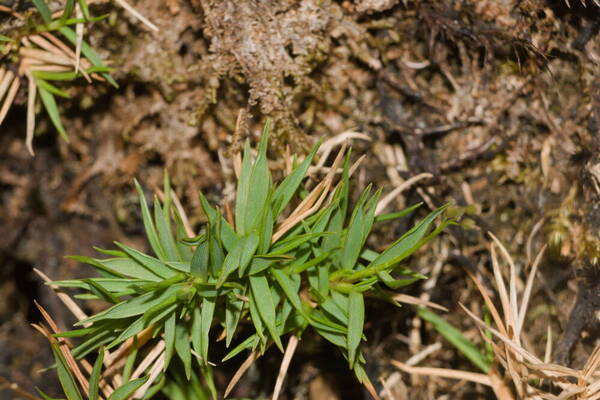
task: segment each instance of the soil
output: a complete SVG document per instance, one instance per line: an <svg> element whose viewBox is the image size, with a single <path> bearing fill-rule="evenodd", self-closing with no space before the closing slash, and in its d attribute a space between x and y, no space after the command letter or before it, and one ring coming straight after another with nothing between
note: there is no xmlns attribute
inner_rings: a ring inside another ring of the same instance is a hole
<svg viewBox="0 0 600 400"><path fill-rule="evenodd" d="M57 396L57 384L41 369L52 363L48 343L28 325L41 321L33 300L46 307L63 328L74 320L32 270L37 267L55 280L86 275L85 267L63 257L67 255L93 255L93 246L109 248L113 239L145 247L133 178L150 190L160 185L165 168L195 227L204 221L197 194L200 190L214 202L231 199L232 175L228 158L244 137L255 141L267 116L274 120L274 140L269 153L274 165L288 151L303 153L320 137L332 137L348 131L363 132L370 140L353 140L354 157L367 156L356 176L359 186L372 181L387 193L418 173L432 174L406 189L387 209L391 211L423 200L429 209L450 202L475 210L470 226L452 228L410 260L410 267L432 278L403 290L418 297L424 295L450 310L442 316L480 345L478 331L458 305L459 301L482 316L482 301L466 271L490 279L489 232L494 232L513 256L520 271L528 269L532 258L545 243L549 246L534 287L525 336L537 354L544 354L549 325L560 362L580 367L596 344L595 321L597 278L595 270L600 253L597 203L600 192L600 8L591 0L478 0L433 1L365 0L360 1L306 0L271 2L224 0L139 0L130 2L161 29L155 34L115 4L101 1L91 7L94 15L109 14L85 34L88 41L112 66L119 88L76 81L70 88L73 98L60 101L60 111L71 142L61 140L44 112L38 113L33 159L24 147L26 94L20 93L1 129L0 148L0 375L30 392L37 386ZM374 302L368 305L367 335L372 381L393 382L394 398L489 398L493 394L483 386L401 373L388 363L392 359L403 361L437 341L442 345L420 365L476 371L475 367L408 307L394 308ZM293 362L281 399L367 399L334 349L310 336ZM241 383L236 396L269 396L281 356L272 352ZM370 243L376 248L393 240L428 210L424 209L411 220L378 227ZM581 286L577 309L587 310L583 323L569 313ZM221 385L227 382L235 366L224 366L216 376ZM0 399L16 398L0 381ZM1 17L0 33L10 35L9 22ZM542 219L542 227L536 234L534 227Z"/></svg>

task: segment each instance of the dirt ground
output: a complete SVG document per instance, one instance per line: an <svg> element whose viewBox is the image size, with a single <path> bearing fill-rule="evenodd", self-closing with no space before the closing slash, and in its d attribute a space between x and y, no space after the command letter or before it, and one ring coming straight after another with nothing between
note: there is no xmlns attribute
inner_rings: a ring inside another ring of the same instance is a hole
<svg viewBox="0 0 600 400"><path fill-rule="evenodd" d="M74 320L34 273L34 266L56 280L85 275L84 268L64 255L93 255L93 246L109 248L113 239L145 247L133 180L136 176L148 190L160 184L166 167L195 227L203 222L197 193L202 190L214 203L231 195L231 173L221 167L243 137L257 138L266 116L274 120L275 132L270 155L274 163L288 150L304 153L315 140L351 131L367 135L352 142L355 156L367 155L357 176L358 186L373 182L387 193L412 178L424 173L389 205L389 212L423 200L429 209L450 202L475 209L472 227L450 229L411 260L410 267L432 278L407 288L405 293L426 297L450 309L441 315L480 345L479 331L458 306L459 301L483 316L481 299L466 271L491 278L488 230L502 241L522 271L544 243L549 245L534 286L525 335L533 350L543 355L549 331L555 346L570 354L561 336L575 320L568 319L580 282L595 289L594 274L581 273L594 267L600 255L597 207L600 177L600 8L591 0L475 0L435 1L365 0L359 1L307 0L274 2L225 0L138 0L131 3L161 29L155 34L113 3L102 1L92 7L94 14L110 14L87 34L89 42L114 68L119 90L102 84L87 85L83 80L72 87L73 99L60 101L62 118L71 140L68 144L58 137L44 112L39 112L34 158L28 154L24 143L26 94L21 93L0 130L0 375L30 391L36 385L56 395L56 382L40 370L52 362L48 343L28 325L41 320L32 300L41 302L64 328ZM490 398L492 392L480 385L401 373L388 362L393 359L403 361L434 343L441 344L418 365L476 371L475 367L408 307L398 309L374 303L368 305L366 327L373 381L393 384L396 398ZM360 399L366 397L334 349L310 336L293 362L282 399ZM236 396L268 396L276 376L280 355L272 352L242 382ZM590 329L577 340L566 363L580 366L594 347L596 334ZM413 220L377 229L370 243L377 248L405 231ZM216 380L225 384L236 366L222 366ZM0 390L0 399L16 398L12 392ZM246 116L236 130L239 112Z"/></svg>

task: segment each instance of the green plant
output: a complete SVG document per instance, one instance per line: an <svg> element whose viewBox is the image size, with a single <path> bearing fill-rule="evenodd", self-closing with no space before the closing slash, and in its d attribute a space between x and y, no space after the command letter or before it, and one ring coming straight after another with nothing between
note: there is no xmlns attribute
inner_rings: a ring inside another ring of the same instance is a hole
<svg viewBox="0 0 600 400"><path fill-rule="evenodd" d="M111 307L77 323L78 329L55 335L59 338L80 338L81 342L70 351L77 360L103 348L126 357L121 375L126 383L134 364L148 375L148 393L164 388L164 377L173 373L183 383L196 377L195 370L199 370L212 397L216 398L210 361L211 336L219 328L228 348L235 340L239 343L224 357L224 362L246 350L252 352L234 379L233 384L251 363L273 345L284 352L283 336L290 336L285 355L291 357L298 338L308 329L314 329L319 335L339 348L359 380L376 396L364 368L365 359L360 349L365 321L364 296L369 294L391 301L385 287L397 289L424 277L399 264L453 221L444 219L432 232L430 227L447 207L435 210L381 253L368 249L365 245L374 223L404 216L415 209L418 205L398 213L376 216L375 211L380 192L373 193L370 186L363 191L354 207L350 208L350 152L340 151L325 177L309 191L304 181L319 144L278 184L273 183L267 160L269 122L264 128L255 160L247 141L240 169L235 208L223 214L200 195L201 204L208 220L201 235L191 238L187 235L182 216L173 205L175 198L166 177L163 202L155 198L152 213L137 182L145 231L154 257L116 241L118 250L97 250L110 258L71 257L95 268L101 277L51 282L55 286L84 290L77 298L105 300ZM152 346L156 356L141 363L135 359L141 346ZM253 327L251 336L237 340L240 324ZM334 183L341 166L341 179ZM174 399L190 398L179 394Z"/></svg>
<svg viewBox="0 0 600 400"><path fill-rule="evenodd" d="M56 97L69 98L69 94L54 84L69 82L84 76L90 83L92 79L109 81L114 87L118 86L96 52L83 39L83 24L98 21L104 17L92 18L85 2L81 0L76 4L74 0L67 0L60 15L55 18L44 0L34 0L34 5L39 13L26 18L24 28L11 32L11 37L4 36L0 39L2 43L2 58L0 66L0 98L2 105L0 112L0 124L2 123L16 96L20 86L21 78L28 78L27 131L26 143L30 154L34 154L32 144L35 126L35 105L38 95L52 123L64 140L68 141L68 137L60 117ZM57 34L76 47L74 51L56 36ZM18 69L16 73L8 66L18 63ZM14 18L24 18L16 13ZM71 29L75 24L77 32ZM77 11L78 16L73 15Z"/></svg>
<svg viewBox="0 0 600 400"><path fill-rule="evenodd" d="M94 80L107 82L118 88L117 83L109 73L111 69L104 65L101 58L83 38L85 26L103 19L108 16L92 17L85 0L66 0L62 9L57 13L53 13L45 0L33 0L37 14L28 13L25 17L18 13L12 13L14 18L21 21L24 26L11 32L7 35L0 35L0 121L1 125L16 97L23 78L27 78L28 86L26 144L30 154L34 154L32 145L35 127L35 106L38 95L53 125L64 140L68 141L67 133L61 120L56 98L70 98L70 94L59 86L83 77L90 83ZM123 0L115 1L151 29L155 31L159 29ZM16 72L12 65L17 65ZM74 51L69 45L74 46Z"/></svg>

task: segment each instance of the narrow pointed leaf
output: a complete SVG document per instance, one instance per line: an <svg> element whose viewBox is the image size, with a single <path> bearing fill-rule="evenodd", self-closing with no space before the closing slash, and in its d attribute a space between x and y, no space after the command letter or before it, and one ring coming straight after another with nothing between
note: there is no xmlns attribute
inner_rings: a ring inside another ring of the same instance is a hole
<svg viewBox="0 0 600 400"><path fill-rule="evenodd" d="M259 241L259 235L255 232L251 232L247 237L243 239L243 247L240 254L239 267L239 276L243 276L247 266L248 266L258 247Z"/></svg>
<svg viewBox="0 0 600 400"><path fill-rule="evenodd" d="M163 210L157 198L155 200L154 205L155 223L160 241L164 249L169 261L183 261L177 249L170 224L169 216Z"/></svg>
<svg viewBox="0 0 600 400"><path fill-rule="evenodd" d="M52 21L52 17L51 12L46 3L45 0L32 0L33 3L40 13L46 24L50 23Z"/></svg>
<svg viewBox="0 0 600 400"><path fill-rule="evenodd" d="M164 333L165 347L165 354L164 369L165 372L172 358L174 352L175 340L176 313L174 311L165 321Z"/></svg>
<svg viewBox="0 0 600 400"><path fill-rule="evenodd" d="M205 282L208 278L209 256L209 237L201 243L197 246L192 257L191 263L191 267L190 271L192 275L202 278Z"/></svg>
<svg viewBox="0 0 600 400"><path fill-rule="evenodd" d="M356 359L356 354L363 334L364 318L364 302L362 294L356 292L352 292L349 294L348 319L348 331L347 340L349 364L353 366Z"/></svg>
<svg viewBox="0 0 600 400"><path fill-rule="evenodd" d="M101 67L105 67L99 55L84 41L81 44L81 51L86 58L95 66ZM70 28L66 26L61 27L57 30L74 45L78 44L77 43L77 36L75 32ZM115 80L107 73L102 73L102 76L112 85L116 88L120 87Z"/></svg>
<svg viewBox="0 0 600 400"><path fill-rule="evenodd" d="M249 278L254 301L259 314L271 336L275 343L283 353L283 347L275 324L276 318L275 305L271 296L271 292L267 278L263 275L254 275Z"/></svg>
<svg viewBox="0 0 600 400"><path fill-rule="evenodd" d="M41 86L38 86L38 92L45 108L53 124L59 133L65 141L69 141L68 137L62 123L56 102L53 95L47 90Z"/></svg>
<svg viewBox="0 0 600 400"><path fill-rule="evenodd" d="M176 324L175 335L175 348L177 353L179 357L182 361L184 366L186 378L189 380L191 375L191 354L190 341L188 337L188 332L185 325L182 323L178 323L180 324Z"/></svg>
<svg viewBox="0 0 600 400"><path fill-rule="evenodd" d="M115 241L115 244L125 251L128 255L136 261L144 266L148 269L153 273L159 275L160 277L167 278L173 277L177 272L175 271L165 263L162 261L153 257L147 255L137 250L125 245Z"/></svg>
<svg viewBox="0 0 600 400"><path fill-rule="evenodd" d="M274 277L285 294L287 298L295 309L308 320L309 319L308 315L303 308L300 298L298 294L299 287L296 286L291 279L280 270L274 268L271 272Z"/></svg>
<svg viewBox="0 0 600 400"><path fill-rule="evenodd" d="M315 155L321 143L321 139L313 147L311 151L302 163L296 168L281 183L274 192L271 202L271 207L275 218L277 218L285 208L298 189L302 181L305 177Z"/></svg>
<svg viewBox="0 0 600 400"><path fill-rule="evenodd" d="M174 285L164 290L160 295L152 291L129 300L125 301L113 306L108 309L77 323L79 325L84 323L104 320L109 319L121 319L143 314L145 312L151 307L164 301L177 292L181 287L181 285Z"/></svg>
<svg viewBox="0 0 600 400"><path fill-rule="evenodd" d="M58 344L54 343L52 345L52 349L56 362L56 366L58 378L65 395L67 396L67 400L82 400L82 397L77 387L75 380L61 351L59 348Z"/></svg>
<svg viewBox="0 0 600 400"><path fill-rule="evenodd" d="M235 218L235 227L238 234L246 234L246 221L245 217L247 213L247 209L250 186L250 179L252 167L250 145L246 140L240 173L236 193Z"/></svg>
<svg viewBox="0 0 600 400"><path fill-rule="evenodd" d="M242 299L232 296L227 299L226 304L225 326L226 332L226 347L229 347L232 339L233 339L243 309L244 303ZM243 293L240 289L233 292L241 296Z"/></svg>
<svg viewBox="0 0 600 400"><path fill-rule="evenodd" d="M418 247L419 242L427 232L431 223L448 207L444 206L432 212L424 219L382 253L371 263L367 266L369 268L373 267L382 269L397 263L412 254Z"/></svg>
<svg viewBox="0 0 600 400"><path fill-rule="evenodd" d="M147 380L149 376L144 376L146 377L139 378L126 383L120 387L115 390L108 398L108 400L127 400L130 396L134 394L136 390L142 386Z"/></svg>
<svg viewBox="0 0 600 400"><path fill-rule="evenodd" d="M138 181L134 180L135 185L139 195L139 198L142 211L142 216L146 235L151 246L154 252L159 259L163 261L167 260L166 254L159 240L158 234L151 215L142 189Z"/></svg>
<svg viewBox="0 0 600 400"><path fill-rule="evenodd" d="M215 309L216 302L216 298L205 297L202 302L201 321L201 330L200 334L201 340L201 353L202 359L205 365L208 364L209 335L209 334Z"/></svg>
<svg viewBox="0 0 600 400"><path fill-rule="evenodd" d="M95 361L91 375L89 381L89 400L98 400L98 393L100 377L101 372L103 363L104 357L105 352L103 348L100 348L98 356Z"/></svg>

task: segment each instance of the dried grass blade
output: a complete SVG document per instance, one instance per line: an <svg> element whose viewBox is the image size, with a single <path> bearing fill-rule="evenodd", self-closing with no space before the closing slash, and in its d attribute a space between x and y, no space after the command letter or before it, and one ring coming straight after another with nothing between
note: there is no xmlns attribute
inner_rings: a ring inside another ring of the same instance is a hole
<svg viewBox="0 0 600 400"><path fill-rule="evenodd" d="M315 212L321 205L327 196L332 184L335 175L338 168L342 162L346 151L346 144L344 144L338 154L326 176L281 224L273 236L272 242L276 242L280 238L290 229L303 219Z"/></svg>
<svg viewBox="0 0 600 400"><path fill-rule="evenodd" d="M289 366L294 354L298 344L298 337L294 335L291 335L287 344L284 355L282 360L277 378L272 397L272 400L277 400L283 385L284 380L288 370Z"/></svg>
<svg viewBox="0 0 600 400"><path fill-rule="evenodd" d="M229 383L226 389L225 388L224 398L228 397L228 396L238 382L247 370L258 357L258 352L253 351L248 357L242 364L236 372Z"/></svg>
<svg viewBox="0 0 600 400"><path fill-rule="evenodd" d="M509 297L502 274L501 273L498 261L497 254L493 243L490 248L493 270L497 288L500 298L502 306L503 312L504 317L503 324L506 328L507 336L511 329L514 329L514 320L510 305Z"/></svg>
<svg viewBox="0 0 600 400"><path fill-rule="evenodd" d="M28 66L28 70L32 72L38 71L53 72L68 72L72 70L72 67L68 66L56 65L44 64L40 64L38 65L30 65ZM31 59L27 59L28 62Z"/></svg>
<svg viewBox="0 0 600 400"><path fill-rule="evenodd" d="M483 329L489 330L492 334L498 338L508 346L513 349L515 353L521 356L533 364L542 364L541 360L517 344L506 336L502 334L497 330L489 326L472 312L465 306L461 303L459 303L459 306Z"/></svg>
<svg viewBox="0 0 600 400"><path fill-rule="evenodd" d="M153 330L153 326L149 326L137 334L134 339L133 337L126 340L116 351L109 355L107 354L105 357L105 364L113 365L117 360L124 359L125 356L128 355L132 347L137 343L138 348L143 346L145 344L151 339ZM113 371L109 369L103 374L106 376L110 376Z"/></svg>
<svg viewBox="0 0 600 400"><path fill-rule="evenodd" d="M375 213L376 216L380 215L389 204L401 193L412 186L420 180L433 178L433 174L429 173L421 173L408 179L389 193L382 198L377 205Z"/></svg>
<svg viewBox="0 0 600 400"><path fill-rule="evenodd" d="M483 298L486 305L491 313L495 323L499 330L503 335L508 336L508 333L505 326L503 321L497 309L490 298L489 294L485 288L477 278L469 271L467 271L468 274L477 287Z"/></svg>
<svg viewBox="0 0 600 400"><path fill-rule="evenodd" d="M131 14L132 16L140 21L152 30L158 33L159 29L159 28L145 17L129 4L124 0L116 0L114 1L118 4Z"/></svg>
<svg viewBox="0 0 600 400"><path fill-rule="evenodd" d="M526 252L527 262L530 263L532 262L532 250L533 240L538 231L540 230L545 220L543 216L533 227L531 232L529 236L528 237L526 244Z"/></svg>
<svg viewBox="0 0 600 400"><path fill-rule="evenodd" d="M549 363L534 363L524 362L523 365L532 370L531 374L538 376L547 376L548 373L552 374L551 376L555 378L563 378L574 377L582 380L583 375L581 371L577 370L567 367L561 365Z"/></svg>
<svg viewBox="0 0 600 400"><path fill-rule="evenodd" d="M510 400L514 399L511 390L507 386L502 377L494 366L488 371L488 375L490 382L491 386L495 394L498 399L506 400Z"/></svg>
<svg viewBox="0 0 600 400"><path fill-rule="evenodd" d="M532 268L527 279L525 289L522 296L521 303L521 307L518 314L518 321L517 328L518 332L522 332L521 331L527 311L532 289L533 284L539 264L544 254L547 247L548 246L544 245L536 257L533 263Z"/></svg>
<svg viewBox="0 0 600 400"><path fill-rule="evenodd" d="M449 310L445 307L436 303L412 296L405 294L401 293L399 294L394 294L392 298L397 301L403 303L414 305L416 305L433 308L441 311L448 312Z"/></svg>
<svg viewBox="0 0 600 400"><path fill-rule="evenodd" d="M143 397L148 389L154 382L162 371L164 364L165 358L165 354L166 353L162 352L154 364L151 368L149 372L149 377L147 381L136 391L132 397L134 399L139 399Z"/></svg>
<svg viewBox="0 0 600 400"><path fill-rule="evenodd" d="M544 360L545 363L549 363L551 359L552 351L552 330L550 325L548 325L547 330L547 340L545 349Z"/></svg>
<svg viewBox="0 0 600 400"><path fill-rule="evenodd" d="M138 366L131 376L131 380L139 378L146 369L162 355L164 358L165 343L163 339L155 345Z"/></svg>
<svg viewBox="0 0 600 400"><path fill-rule="evenodd" d="M481 384L488 386L492 386L492 382L488 376L484 374L442 368L426 367L417 367L409 366L397 360L391 360L390 363L399 369L407 373L412 374L433 376L451 379L455 379L468 381Z"/></svg>
<svg viewBox="0 0 600 400"><path fill-rule="evenodd" d="M405 361L405 364L409 366L415 366L426 358L433 353L436 352L442 348L441 342L436 342L430 345L429 345L417 353L413 355Z"/></svg>
<svg viewBox="0 0 600 400"><path fill-rule="evenodd" d="M1 125L8 112L12 104L20 86L20 80L16 77L12 82L9 89L5 99L0 110L0 123Z"/></svg>
<svg viewBox="0 0 600 400"><path fill-rule="evenodd" d="M374 386L370 380L368 379L366 379L363 383L363 385L372 397L375 400L381 400Z"/></svg>
<svg viewBox="0 0 600 400"><path fill-rule="evenodd" d="M83 23L78 23L75 30L76 32L76 38L75 61L75 73L78 73L80 69L81 53L81 49L83 41L84 29L85 27ZM83 18L83 14L80 5L78 1L75 6L75 13L77 18L81 19Z"/></svg>
<svg viewBox="0 0 600 400"><path fill-rule="evenodd" d="M328 184L322 192L321 195L313 205L312 207L306 210L299 214L291 216L284 220L282 224L279 228L277 232L273 236L272 243L276 242L280 238L290 229L302 220L306 218L319 209L321 205L324 201L328 194L330 187Z"/></svg>
<svg viewBox="0 0 600 400"><path fill-rule="evenodd" d="M32 48L25 47L21 48L19 52L21 56L27 57L47 63L62 65L66 65L70 66L73 65L73 60L64 55L55 54L45 50L36 49Z"/></svg>
<svg viewBox="0 0 600 400"><path fill-rule="evenodd" d="M66 341L62 341L58 342L51 334L47 336L51 343L56 342L59 344L60 350L65 358L69 367L75 376L82 389L86 394L89 390L89 382L84 376L75 360L70 352L69 347ZM48 312L38 303L34 299L34 303L42 315L44 319L49 325L55 334L62 333Z"/></svg>
<svg viewBox="0 0 600 400"><path fill-rule="evenodd" d="M70 65L74 67L76 64L76 60L79 60L82 68L80 71L84 77L88 82L91 82L91 79L89 75L85 70L91 67L91 63L85 58L78 58L75 52L61 41L51 34L47 32L44 32L40 34L51 42L58 48L71 60ZM100 77L95 74L92 75L97 78L95 79L102 80Z"/></svg>
<svg viewBox="0 0 600 400"><path fill-rule="evenodd" d="M65 57L69 58L69 54L66 54L63 50L51 43L41 35L33 35L28 37L29 40L41 48L49 52L58 56Z"/></svg>
<svg viewBox="0 0 600 400"><path fill-rule="evenodd" d="M509 290L508 294L510 309L510 315L511 317L509 326L515 330L515 340L520 346L520 331L517 324L518 316L517 294L516 281L517 278L515 264L510 255L504 246L492 232L488 232L489 235L494 241L499 248L504 259L509 265Z"/></svg>
<svg viewBox="0 0 600 400"><path fill-rule="evenodd" d="M28 73L28 92L26 126L26 146L31 156L34 156L33 143L34 134L35 126L35 103L37 91L37 86L33 77Z"/></svg>
<svg viewBox="0 0 600 400"><path fill-rule="evenodd" d="M185 231L189 238L195 237L196 235L191 227L188 216L183 207L175 192L173 190L171 193L171 198L175 206L180 217ZM158 187L154 186L153 188L160 200L164 202L165 198L164 192Z"/></svg>
<svg viewBox="0 0 600 400"><path fill-rule="evenodd" d="M359 132L351 131L345 131L323 142L318 151L321 156L320 160L316 165L317 168L322 168L324 164L334 148L350 140L355 139L359 139L367 141L373 140L367 135Z"/></svg>
<svg viewBox="0 0 600 400"><path fill-rule="evenodd" d="M75 54L71 48L66 45L60 40L50 33L48 32L43 32L39 34L51 42L58 48L62 51L64 55L65 55L71 59L75 59Z"/></svg>
<svg viewBox="0 0 600 400"><path fill-rule="evenodd" d="M72 298L65 293L60 290L57 286L49 284L52 281L47 275L37 268L34 268L34 271L49 286L63 303L72 314L80 321L88 318L87 314L83 312L83 311ZM89 323L83 326L88 327Z"/></svg>
<svg viewBox="0 0 600 400"><path fill-rule="evenodd" d="M13 72L10 70L4 68L0 68L0 100L3 98L11 83L14 76Z"/></svg>

